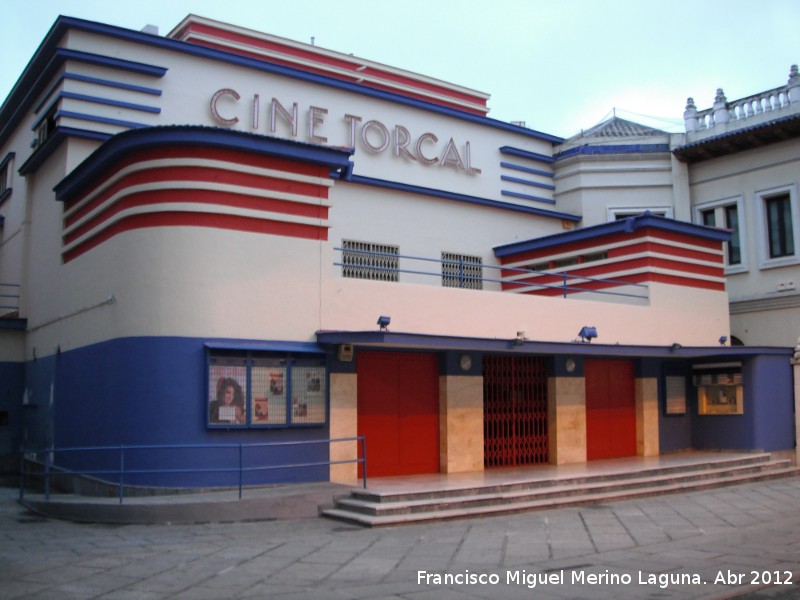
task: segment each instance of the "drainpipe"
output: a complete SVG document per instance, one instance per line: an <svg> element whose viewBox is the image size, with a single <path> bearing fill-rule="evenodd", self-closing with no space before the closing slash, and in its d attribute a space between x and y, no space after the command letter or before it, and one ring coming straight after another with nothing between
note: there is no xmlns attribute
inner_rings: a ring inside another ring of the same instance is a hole
<svg viewBox="0 0 800 600"><path fill-rule="evenodd" d="M800 466L800 443L798 443L798 434L800 431L800 338L799 338L794 350L794 354L791 360L793 367L794 391L795 434L795 464Z"/></svg>

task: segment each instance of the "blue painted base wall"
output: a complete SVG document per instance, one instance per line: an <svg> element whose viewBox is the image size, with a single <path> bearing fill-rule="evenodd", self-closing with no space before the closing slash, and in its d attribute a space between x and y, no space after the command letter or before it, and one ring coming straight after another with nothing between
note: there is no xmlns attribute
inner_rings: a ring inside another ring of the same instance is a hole
<svg viewBox="0 0 800 600"><path fill-rule="evenodd" d="M0 471L9 471L17 468L18 460L18 452L21 447L24 429L23 424L24 420L22 402L24 391L24 378L25 372L23 363L5 362L0 362L0 411L8 414L8 424L0 427Z"/></svg>
<svg viewBox="0 0 800 600"><path fill-rule="evenodd" d="M170 445L218 445L213 449L190 448L176 449L127 450L122 457L119 451L61 453L55 459L57 464L77 469L92 469L100 479L116 481L116 476L105 472L117 470L124 460L126 484L178 487L198 487L239 485L239 445L329 439L328 426L314 428L229 430L207 428L206 359L204 340L185 338L159 338L143 337L115 340L63 353L27 364L28 384L39 410L37 445L60 447ZM308 446L245 448L241 453L245 485L297 481L325 481L330 476L327 465L302 468L256 469L257 466L325 462L329 460L328 443L316 443ZM135 472L154 469L172 471L158 474Z"/></svg>

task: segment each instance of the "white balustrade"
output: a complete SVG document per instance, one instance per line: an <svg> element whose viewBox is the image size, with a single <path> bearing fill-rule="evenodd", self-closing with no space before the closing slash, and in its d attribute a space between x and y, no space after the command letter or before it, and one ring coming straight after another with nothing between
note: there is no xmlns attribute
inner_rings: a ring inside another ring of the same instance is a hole
<svg viewBox="0 0 800 600"><path fill-rule="evenodd" d="M745 121L767 113L786 110L792 105L800 107L800 76L797 65L792 65L787 84L783 86L744 98L728 102L722 90L718 88L713 108L697 111L693 98L688 99L684 116L686 132L705 131L730 123L742 126L746 125Z"/></svg>

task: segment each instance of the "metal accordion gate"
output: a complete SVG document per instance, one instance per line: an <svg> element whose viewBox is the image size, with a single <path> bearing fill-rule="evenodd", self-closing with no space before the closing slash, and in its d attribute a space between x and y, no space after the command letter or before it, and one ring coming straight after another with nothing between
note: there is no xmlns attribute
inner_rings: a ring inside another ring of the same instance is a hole
<svg viewBox="0 0 800 600"><path fill-rule="evenodd" d="M486 468L541 464L548 463L548 401L547 364L545 358L493 355L486 355L484 359L484 464Z"/></svg>

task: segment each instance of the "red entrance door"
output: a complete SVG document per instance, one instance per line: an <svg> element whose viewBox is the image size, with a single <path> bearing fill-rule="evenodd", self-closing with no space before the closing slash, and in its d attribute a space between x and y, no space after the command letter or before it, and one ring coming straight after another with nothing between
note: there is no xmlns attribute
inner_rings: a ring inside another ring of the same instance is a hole
<svg viewBox="0 0 800 600"><path fill-rule="evenodd" d="M636 455L636 415L633 365L631 361L621 360L585 360L584 367L586 386L586 408L587 460L623 457Z"/></svg>
<svg viewBox="0 0 800 600"><path fill-rule="evenodd" d="M385 476L439 472L439 385L438 360L435 355L385 352L359 352L357 358L358 433L366 437L368 476Z"/></svg>

